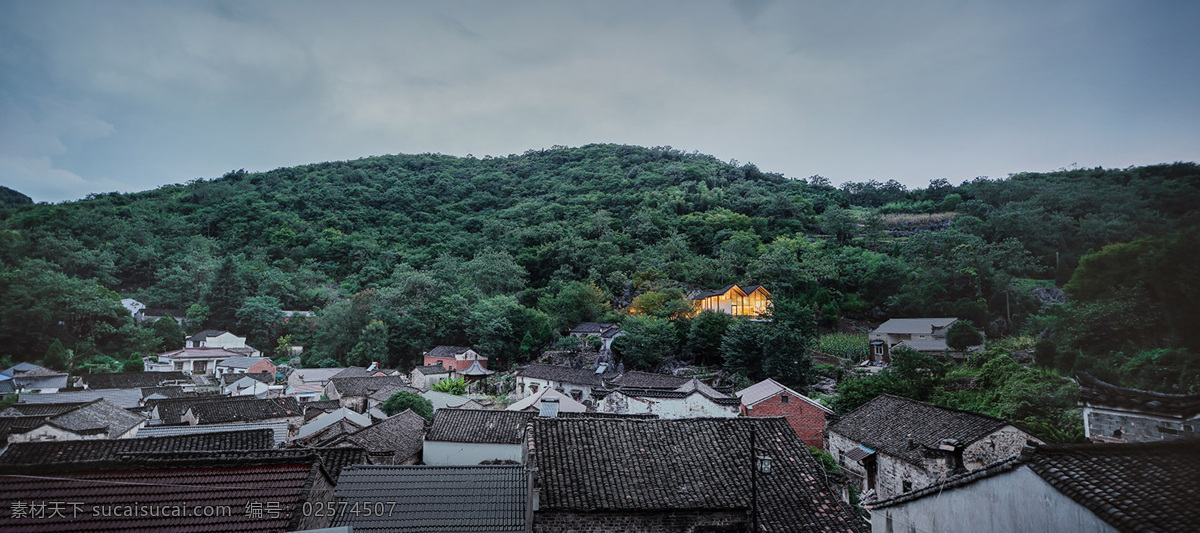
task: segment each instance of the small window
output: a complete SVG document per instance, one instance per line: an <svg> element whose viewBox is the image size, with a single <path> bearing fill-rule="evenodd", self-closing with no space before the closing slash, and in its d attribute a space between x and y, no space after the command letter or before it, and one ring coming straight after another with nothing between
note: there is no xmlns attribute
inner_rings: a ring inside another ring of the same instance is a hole
<svg viewBox="0 0 1200 533"><path fill-rule="evenodd" d="M838 455L839 453L839 465L844 467L845 465L845 455L843 451L839 449Z"/></svg>
<svg viewBox="0 0 1200 533"><path fill-rule="evenodd" d="M902 491L903 493L907 493L911 491L912 490L911 481L905 479L902 483Z"/></svg>
<svg viewBox="0 0 1200 533"><path fill-rule="evenodd" d="M782 397L781 395L781 403L784 404L788 404L791 398L787 395L783 395Z"/></svg>
<svg viewBox="0 0 1200 533"><path fill-rule="evenodd" d="M881 344L875 344L874 347L874 354L877 355L882 356L883 354L883 345Z"/></svg>
<svg viewBox="0 0 1200 533"><path fill-rule="evenodd" d="M535 393L539 390L539 385L535 383L532 383L528 385L528 387L531 393Z"/></svg>

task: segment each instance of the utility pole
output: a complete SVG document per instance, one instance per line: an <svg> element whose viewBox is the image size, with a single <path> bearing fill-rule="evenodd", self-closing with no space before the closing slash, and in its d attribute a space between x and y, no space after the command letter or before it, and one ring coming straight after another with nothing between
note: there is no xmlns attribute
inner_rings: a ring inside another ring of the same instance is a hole
<svg viewBox="0 0 1200 533"><path fill-rule="evenodd" d="M749 452L751 476L751 499L752 533L758 533L759 529L757 509L757 489L756 484L757 478L756 449L756 428L755 424L751 423L750 442L750 448Z"/></svg>

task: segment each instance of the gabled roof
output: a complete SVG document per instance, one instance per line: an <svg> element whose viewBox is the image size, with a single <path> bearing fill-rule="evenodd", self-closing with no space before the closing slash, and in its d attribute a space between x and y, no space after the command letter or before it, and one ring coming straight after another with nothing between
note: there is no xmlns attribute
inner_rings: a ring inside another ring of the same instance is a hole
<svg viewBox="0 0 1200 533"><path fill-rule="evenodd" d="M589 369L577 369L559 365L531 364L518 372L516 376L520 377L596 387L603 385L602 378L612 378L616 376L615 372L609 372L602 374L597 374L595 370Z"/></svg>
<svg viewBox="0 0 1200 533"><path fill-rule="evenodd" d="M536 418L532 425L530 462L537 468L536 486L540 487L540 509L551 511L641 513L721 510L738 512L751 508L751 430L756 431L756 451L772 457L771 472L757 476L758 512L767 531L821 531L864 532L870 529L842 500L784 418L706 418L666 420L595 418Z"/></svg>
<svg viewBox="0 0 1200 533"><path fill-rule="evenodd" d="M434 348L424 354L425 357L432 357L451 358L464 353L472 349L468 347L450 346L441 345ZM479 359L487 360L487 358L482 356L478 356Z"/></svg>
<svg viewBox="0 0 1200 533"><path fill-rule="evenodd" d="M272 449L275 445L272 432L268 428L248 431L230 431L174 436L167 436L148 438L54 441L45 441L10 444L6 451L0 455L0 464L35 464L80 462L118 459L123 454L145 452L170 452L183 451Z"/></svg>
<svg viewBox="0 0 1200 533"><path fill-rule="evenodd" d="M828 428L829 433L835 433L881 452L921 467L925 447L937 448L942 439L956 439L962 446L966 446L1010 424L1003 420L979 413L946 408L889 394L883 394L843 417Z"/></svg>
<svg viewBox="0 0 1200 533"><path fill-rule="evenodd" d="M394 466L372 465L348 467L339 478L335 494L339 501L347 502L352 507L358 503L384 502L404 511L382 516L344 513L334 519L334 526L352 526L355 532L444 531L525 532L528 492L524 467L520 465L433 466Z"/></svg>
<svg viewBox="0 0 1200 533"><path fill-rule="evenodd" d="M33 372L43 371L53 373L55 373L41 366L26 362L22 362L7 368L0 372L1 373L13 377Z"/></svg>
<svg viewBox="0 0 1200 533"><path fill-rule="evenodd" d="M570 330L570 334L592 334L599 335L609 330L617 327L617 325L613 323L604 323L584 322L576 326Z"/></svg>
<svg viewBox="0 0 1200 533"><path fill-rule="evenodd" d="M459 408L473 402L471 399L466 397L431 390L422 392L421 395L430 401L435 410L443 408Z"/></svg>
<svg viewBox="0 0 1200 533"><path fill-rule="evenodd" d="M736 396L741 399L741 404L749 409L766 400L781 394L787 394L813 406L828 414L833 414L833 411L827 408L816 401L801 394L783 385L769 378L736 392Z"/></svg>
<svg viewBox="0 0 1200 533"><path fill-rule="evenodd" d="M1181 394L1169 394L1118 387L1095 378L1086 372L1077 372L1076 378L1080 386L1080 403L1088 406L1132 411L1174 418L1190 419L1200 415L1200 394L1185 395Z"/></svg>
<svg viewBox="0 0 1200 533"><path fill-rule="evenodd" d="M234 357L242 357L237 353L221 347L188 347L182 349L159 354L158 357L179 360L210 359L218 359L222 360Z"/></svg>
<svg viewBox="0 0 1200 533"><path fill-rule="evenodd" d="M102 398L114 404L127 409L141 406L142 393L141 389L133 388L131 389L107 389L21 395L18 402L24 404L75 403L86 403Z"/></svg>
<svg viewBox="0 0 1200 533"><path fill-rule="evenodd" d="M13 404L0 411L0 417L33 416L42 416L47 417L60 414L86 404L87 402L71 403L29 404Z"/></svg>
<svg viewBox="0 0 1200 533"><path fill-rule="evenodd" d="M209 337L217 337L227 333L233 334L226 331L208 329L210 330L204 330L188 337L187 338L188 341L196 341L194 342L205 341Z"/></svg>
<svg viewBox="0 0 1200 533"><path fill-rule="evenodd" d="M514 411L523 411L532 409L535 412L539 412L541 407L541 400L544 398L557 398L559 403L558 412L587 412L587 407L582 404L552 388L547 387L514 403L506 408L507 410Z"/></svg>
<svg viewBox="0 0 1200 533"><path fill-rule="evenodd" d="M943 352L951 350L944 339L935 339L921 339L915 340L909 339L903 340L896 344L896 347L908 347L919 352Z"/></svg>
<svg viewBox="0 0 1200 533"><path fill-rule="evenodd" d="M1149 531L1168 532L1193 530L1200 521L1200 508L1197 503L1197 482L1200 478L1200 447L1194 439L1178 439L1170 441L1126 444L1071 444L1039 446L1030 452L990 464L981 469L949 478L943 482L875 504L871 508L886 508L931 495L935 495L1022 467L1027 467L1061 493L1088 509L1120 531Z"/></svg>
<svg viewBox="0 0 1200 533"><path fill-rule="evenodd" d="M538 414L527 411L509 411L462 409L438 409L435 413L431 429L424 440L469 443L510 444L521 444L527 423Z"/></svg>
<svg viewBox="0 0 1200 533"><path fill-rule="evenodd" d="M371 455L393 453L395 458L402 460L421 452L427 423L425 419L410 410L406 410L401 413L377 422L345 437L345 441L364 448Z"/></svg>
<svg viewBox="0 0 1200 533"><path fill-rule="evenodd" d="M265 357L258 357L236 356L220 361L217 366L229 368L248 368L265 360L266 361L270 362L270 359Z"/></svg>
<svg viewBox="0 0 1200 533"><path fill-rule="evenodd" d="M101 432L106 434L108 438L115 439L137 426L145 422L145 418L129 411L103 399L99 399L49 417L46 423L61 429L67 430L77 433L90 433Z"/></svg>
<svg viewBox="0 0 1200 533"><path fill-rule="evenodd" d="M255 397L233 397L213 395L194 396L179 398L172 398L147 401L146 406L152 412L156 412L158 418L162 424L177 424L182 423L181 418L189 408L200 403L217 402L221 403L230 402L242 402L255 400Z"/></svg>
<svg viewBox="0 0 1200 533"><path fill-rule="evenodd" d="M36 371L12 377L11 381L17 387L29 390L46 389L62 389L67 387L68 383L68 374L64 373L50 374L35 373Z"/></svg>
<svg viewBox="0 0 1200 533"><path fill-rule="evenodd" d="M179 398L197 395L193 392L185 392L181 386L163 386L161 387L145 387L141 388L143 400L149 399L152 396L159 399L174 398Z"/></svg>
<svg viewBox="0 0 1200 533"><path fill-rule="evenodd" d="M81 378L82 382L90 389L124 389L154 387L158 387L170 382L182 382L191 383L191 378L183 372L118 372L112 373L84 374Z"/></svg>
<svg viewBox="0 0 1200 533"><path fill-rule="evenodd" d="M230 422L264 420L297 416L302 416L302 412L298 402L295 398L273 398L261 399L253 398L245 401L207 402L194 404L187 409L197 418L199 424L226 423Z"/></svg>
<svg viewBox="0 0 1200 533"><path fill-rule="evenodd" d="M446 367L442 365L428 365L424 366L418 366L413 369L413 371L427 376L432 375L447 374L451 371Z"/></svg>
<svg viewBox="0 0 1200 533"><path fill-rule="evenodd" d="M655 388L673 390L690 382L692 378L662 374L637 371L629 371L611 380L612 384L621 387L646 388Z"/></svg>
<svg viewBox="0 0 1200 533"><path fill-rule="evenodd" d="M331 385L336 389L339 395L346 397L369 396L383 389L398 388L398 390L408 389L417 394L421 391L407 387L407 380L401 376L375 376L371 377L358 377L334 378L330 380Z"/></svg>
<svg viewBox="0 0 1200 533"><path fill-rule="evenodd" d="M314 476L327 476L318 466L320 459L315 455L234 460L227 457L205 457L186 453L155 456L131 455L120 461L9 467L0 477L0 504L6 511L18 502L88 502L76 514L70 505L65 505L65 513L45 513L42 517L4 518L5 529L12 531L142 531L156 533L164 531L226 531L259 532L298 530L302 514L301 503L309 498L308 488L314 483ZM137 514L122 512L132 506L160 509L186 505L189 509L209 507L230 508L230 513L189 514L185 516ZM256 501L277 503L276 512L253 516L245 512L246 503ZM91 505L117 506L116 512L93 514Z"/></svg>
<svg viewBox="0 0 1200 533"><path fill-rule="evenodd" d="M942 318L894 318L887 321L870 333L881 334L931 334L934 327L941 328L946 327L959 319L952 317L944 317Z"/></svg>
<svg viewBox="0 0 1200 533"><path fill-rule="evenodd" d="M184 451L167 454L142 453L133 457L148 460L159 458L171 460L203 459L221 461L232 464L254 463L260 461L270 462L293 461L308 458L315 458L329 475L332 482L335 482L342 469L350 465L366 463L366 452L360 447L312 447L306 448L200 451ZM245 505L244 500L241 505Z"/></svg>
<svg viewBox="0 0 1200 533"><path fill-rule="evenodd" d="M241 432L260 430L270 430L274 446L286 443L288 434L288 422L280 420L281 421L247 422L220 424L197 425L146 426L138 430L137 437L163 437L228 432L232 431Z"/></svg>
<svg viewBox="0 0 1200 533"><path fill-rule="evenodd" d="M694 291L689 297L690 300L702 300L709 297L722 295L734 289L740 296L744 296L747 294L736 284L731 284L720 289L712 290L702 290Z"/></svg>
<svg viewBox="0 0 1200 533"><path fill-rule="evenodd" d="M250 378L266 384L273 384L275 379L275 374L268 372L242 373L234 373L233 372L221 374L221 381L222 385L229 385L246 378Z"/></svg>
<svg viewBox="0 0 1200 533"><path fill-rule="evenodd" d="M301 381L308 382L327 382L331 377L346 369L342 368L298 368L293 370L293 375L296 375Z"/></svg>
<svg viewBox="0 0 1200 533"><path fill-rule="evenodd" d="M363 367L352 366L341 370L341 371L331 376L330 379L341 378L370 377L375 375L375 373L370 371Z"/></svg>
<svg viewBox="0 0 1200 533"><path fill-rule="evenodd" d="M371 420L369 416L344 408L340 408L332 412L319 415L311 421L301 426L294 440L304 439L321 431L343 420L348 421L360 429L371 425Z"/></svg>

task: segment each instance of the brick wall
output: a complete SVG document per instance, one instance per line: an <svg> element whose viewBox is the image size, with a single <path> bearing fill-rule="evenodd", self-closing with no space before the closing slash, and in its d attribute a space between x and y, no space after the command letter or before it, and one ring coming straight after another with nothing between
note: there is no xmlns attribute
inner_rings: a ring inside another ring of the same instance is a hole
<svg viewBox="0 0 1200 533"><path fill-rule="evenodd" d="M744 409L743 413L747 416L754 417L785 417L792 428L805 444L823 450L823 432L826 427L826 413L820 409L799 398L784 392L755 405L750 409ZM784 403L782 398L788 395L788 403Z"/></svg>
<svg viewBox="0 0 1200 533"><path fill-rule="evenodd" d="M621 513L607 512L581 513L558 511L537 511L534 516L533 532L538 533L606 533L610 532L635 533L742 533L748 529L748 514L743 511L651 512L640 513L636 512Z"/></svg>

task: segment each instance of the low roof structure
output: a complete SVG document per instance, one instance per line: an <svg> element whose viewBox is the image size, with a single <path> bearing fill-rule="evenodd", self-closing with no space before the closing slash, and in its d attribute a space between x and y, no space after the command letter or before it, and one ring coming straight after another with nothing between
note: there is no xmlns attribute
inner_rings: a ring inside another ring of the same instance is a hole
<svg viewBox="0 0 1200 533"><path fill-rule="evenodd" d="M179 384L192 384L191 378L183 372L176 372L128 372L85 374L80 378L85 387L89 389L124 389L156 387Z"/></svg>
<svg viewBox="0 0 1200 533"><path fill-rule="evenodd" d="M181 349L162 353L157 357L175 360L205 360L216 359L223 360L234 357L241 357L241 354L229 350L221 347L189 347Z"/></svg>
<svg viewBox="0 0 1200 533"><path fill-rule="evenodd" d="M76 403L84 403L103 398L107 401L125 409L141 407L142 393L140 389L134 388L132 389L111 389L78 391L21 395L18 402L24 404Z"/></svg>
<svg viewBox="0 0 1200 533"><path fill-rule="evenodd" d="M430 390L421 393L421 395L430 401L435 410L446 408L454 409L461 408L474 408L479 409L483 407L466 396L462 396Z"/></svg>
<svg viewBox="0 0 1200 533"><path fill-rule="evenodd" d="M443 358L456 358L463 355L468 351L474 351L468 347L440 345L435 347L424 354L424 357ZM478 354L477 359L482 360L487 360L487 357Z"/></svg>
<svg viewBox="0 0 1200 533"><path fill-rule="evenodd" d="M169 425L182 423L182 418L189 408L202 403L217 402L223 403L228 402L246 402L256 400L253 396L232 397L215 395L208 395L204 396L196 396L150 400L146 402L146 407L151 411L152 417L156 418L160 423Z"/></svg>
<svg viewBox="0 0 1200 533"><path fill-rule="evenodd" d="M55 415L48 416L42 424L26 430L31 430L42 425L48 425L63 430L82 435L101 435L105 438L116 439L145 422L145 418L102 399L98 399L91 402L79 405ZM17 430L9 433L18 433Z"/></svg>
<svg viewBox="0 0 1200 533"><path fill-rule="evenodd" d="M532 364L520 370L516 375L519 377L596 387L603 386L603 379L616 378L616 372L608 371L598 373L595 369L573 368L560 365Z"/></svg>
<svg viewBox="0 0 1200 533"><path fill-rule="evenodd" d="M346 443L360 447L366 450L369 456L379 459L389 455L401 461L421 452L426 428L428 423L424 418L410 410L405 411L377 422L368 427L326 443L327 445L334 446Z"/></svg>
<svg viewBox="0 0 1200 533"><path fill-rule="evenodd" d="M267 421L263 422L253 422L199 425L147 426L138 430L137 437L162 437L205 434L210 433L235 432L247 432L261 430L270 430L273 443L272 448L286 443L289 429L286 421Z"/></svg>
<svg viewBox="0 0 1200 533"><path fill-rule="evenodd" d="M253 373L226 373L221 375L221 384L226 386L246 378L250 378L266 384L273 384L275 380L274 374L267 372L257 372Z"/></svg>
<svg viewBox="0 0 1200 533"><path fill-rule="evenodd" d="M297 368L293 370L292 375L297 377L301 381L307 383L318 383L323 384L329 381L329 379L346 369L344 368Z"/></svg>
<svg viewBox="0 0 1200 533"><path fill-rule="evenodd" d="M330 383L339 395L344 397L369 396L384 389L407 390L418 394L422 391L408 387L407 381L401 376L373 376L369 377L359 377L331 378Z"/></svg>
<svg viewBox="0 0 1200 533"><path fill-rule="evenodd" d="M449 374L450 370L446 367L437 363L436 365L430 365L418 366L413 369L413 372L419 373L427 376L432 375Z"/></svg>
<svg viewBox="0 0 1200 533"><path fill-rule="evenodd" d="M435 413L431 428L424 440L429 441L438 441L485 444L522 444L528 422L536 417L537 413L526 411L509 411L462 409L438 409Z"/></svg>
<svg viewBox="0 0 1200 533"><path fill-rule="evenodd" d="M312 453L304 455L230 459L181 454L161 454L157 457L131 456L115 461L9 467L0 476L0 518L9 531L143 531L156 533L173 530L267 532L301 529L306 517L301 508L303 502L312 497L308 489L320 478L326 486L332 483L320 466L320 459ZM249 502L271 503L261 514L246 513ZM40 510L22 506L21 502L46 502L46 508ZM208 508L215 511L195 513L191 510ZM157 513L141 512L152 507Z"/></svg>
<svg viewBox="0 0 1200 533"><path fill-rule="evenodd" d="M305 439L341 421L348 421L359 429L367 427L372 424L371 418L367 415L358 413L346 408L340 408L329 413L321 414L302 426L293 440L300 440Z"/></svg>
<svg viewBox="0 0 1200 533"><path fill-rule="evenodd" d="M984 468L957 476L913 492L873 504L871 509L885 509L930 496L940 497L951 491L1026 467L1059 492L1087 509L1119 531L1152 531L1169 532L1194 530L1200 519L1197 484L1200 479L1200 448L1193 439L1157 442L1126 444L1082 444L1044 445L1029 449L1021 455L991 464Z"/></svg>
<svg viewBox="0 0 1200 533"><path fill-rule="evenodd" d="M373 466L351 466L341 473L336 491L336 499L351 506L361 504L374 509L380 501L386 509L394 509L380 516L344 513L335 518L334 526L352 526L355 532L434 531L459 531L514 532L527 531L527 502L529 495L524 468L520 465L440 466Z"/></svg>
<svg viewBox="0 0 1200 533"><path fill-rule="evenodd" d="M821 531L864 532L870 529L840 498L806 448L783 418L719 418L664 420L601 418L536 418L532 425L530 462L538 469L535 485L540 491L540 510L582 513L632 513L728 511L741 512L751 509L751 432L756 433L755 454L772 457L770 472L757 474L758 514L767 531ZM599 472L604 482L596 482Z"/></svg>
<svg viewBox="0 0 1200 533"><path fill-rule="evenodd" d="M294 398L271 398L261 399L250 397L252 399L241 401L209 402L198 403L189 407L185 413L191 413L196 419L198 424L208 424L251 421L293 417L302 417L303 413L298 401Z"/></svg>
<svg viewBox="0 0 1200 533"><path fill-rule="evenodd" d="M922 448L937 448L943 439L956 439L961 446L966 446L1010 424L1004 420L975 412L946 408L890 394L883 394L846 415L829 427L828 431L836 433L874 449L918 466L923 462Z"/></svg>
<svg viewBox="0 0 1200 533"><path fill-rule="evenodd" d="M259 357L237 356L220 361L217 366L235 369L247 369L255 365L264 361L270 362L270 359L266 357Z"/></svg>
<svg viewBox="0 0 1200 533"><path fill-rule="evenodd" d="M534 412L540 412L542 400L545 398L554 398L558 403L558 407L556 412L587 412L587 407L571 398L551 388L547 387L523 399L508 406L506 410L513 411L520 411L531 410Z"/></svg>
<svg viewBox="0 0 1200 533"><path fill-rule="evenodd" d="M828 414L833 414L833 411L818 402L787 387L772 379L769 378L736 392L736 396L741 399L741 404L750 410L756 405L781 393L787 393L811 405Z"/></svg>
<svg viewBox="0 0 1200 533"><path fill-rule="evenodd" d="M957 321L958 319L954 317L944 317L940 318L894 318L887 321L871 332L878 334L932 334L935 328L940 329L945 328Z"/></svg>
<svg viewBox="0 0 1200 533"><path fill-rule="evenodd" d="M495 372L484 368L477 359L466 369L459 372L460 375L470 378L479 378L494 374Z"/></svg>
<svg viewBox="0 0 1200 533"><path fill-rule="evenodd" d="M112 439L57 441L45 441L10 444L6 451L0 455L0 465L65 463L114 460L131 453L228 450L272 449L276 444L270 428L244 431L225 431L187 435L164 436L145 438Z"/></svg>
<svg viewBox="0 0 1200 533"><path fill-rule="evenodd" d="M1169 394L1118 387L1098 379L1085 372L1077 372L1076 378L1080 386L1080 403L1089 406L1111 408L1148 414L1180 420L1185 420L1197 417L1200 413L1200 394Z"/></svg>

